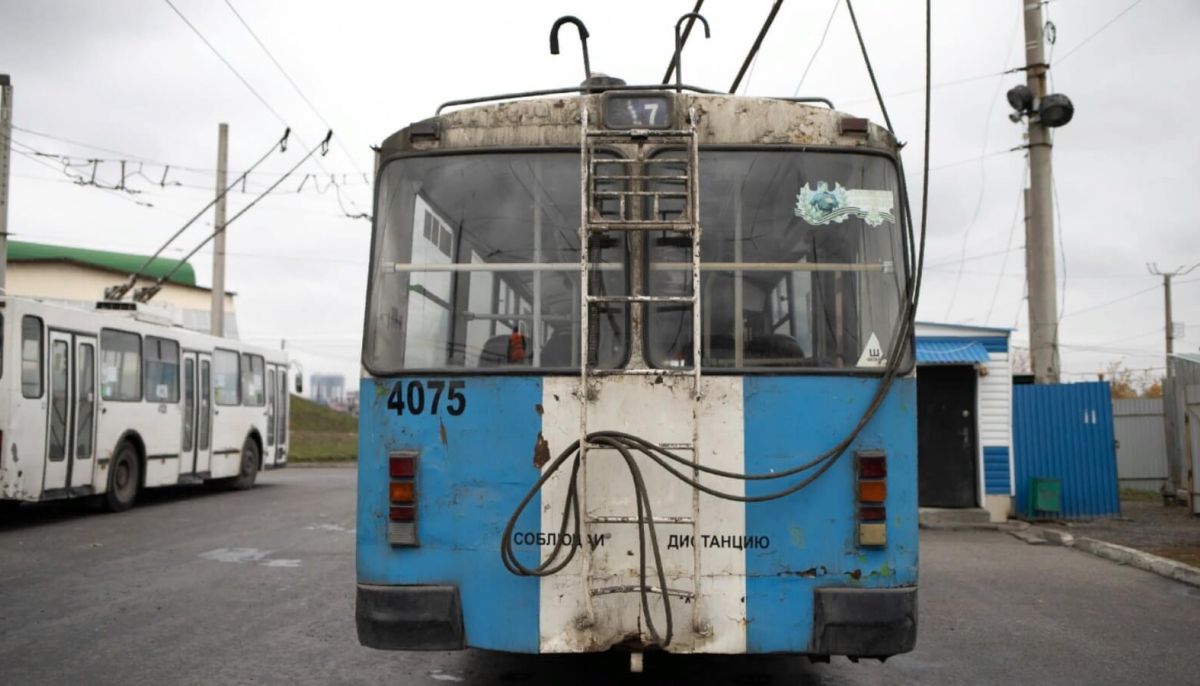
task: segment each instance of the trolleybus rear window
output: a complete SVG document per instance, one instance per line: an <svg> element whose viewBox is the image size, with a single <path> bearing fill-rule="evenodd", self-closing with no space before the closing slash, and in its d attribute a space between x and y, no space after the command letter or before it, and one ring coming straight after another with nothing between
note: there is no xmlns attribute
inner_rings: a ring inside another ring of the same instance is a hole
<svg viewBox="0 0 1200 686"><path fill-rule="evenodd" d="M364 361L373 372L462 368L485 372L578 368L580 348L580 161L577 153L502 153L399 159L388 164L381 177ZM594 361L602 368L613 368L624 361L627 345L625 304L601 305L589 323ZM588 250L594 269L593 294L623 295L627 293L625 239L594 239Z"/></svg>
<svg viewBox="0 0 1200 686"><path fill-rule="evenodd" d="M901 305L905 275L901 250L900 209L894 165L884 157L857 154L787 151L713 151L700 154L701 289L701 363L709 369L796 368L882 368L892 341ZM648 317L648 357L655 366L691 366L692 358L691 306L655 305ZM692 291L690 247L660 234L648 236L649 285L654 295L688 295ZM659 165L658 173L671 175L670 165ZM660 207L664 219L679 211Z"/></svg>

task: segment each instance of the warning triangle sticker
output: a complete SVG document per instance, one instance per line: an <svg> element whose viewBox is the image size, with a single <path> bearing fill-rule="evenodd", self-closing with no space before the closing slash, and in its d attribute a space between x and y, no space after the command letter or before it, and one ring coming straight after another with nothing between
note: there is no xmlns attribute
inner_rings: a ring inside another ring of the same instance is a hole
<svg viewBox="0 0 1200 686"><path fill-rule="evenodd" d="M872 332L862 353L857 363L857 367L881 367L885 365L886 361L884 357L882 348L875 333Z"/></svg>

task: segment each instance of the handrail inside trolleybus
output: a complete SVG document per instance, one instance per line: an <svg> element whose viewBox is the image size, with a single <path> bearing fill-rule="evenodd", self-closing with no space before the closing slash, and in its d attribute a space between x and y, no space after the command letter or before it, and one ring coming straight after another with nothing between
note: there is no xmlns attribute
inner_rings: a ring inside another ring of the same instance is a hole
<svg viewBox="0 0 1200 686"><path fill-rule="evenodd" d="M703 271L816 272L878 272L887 273L895 269L890 261L870 263L819 263L759 262L700 262L699 269ZM426 273L439 272L541 272L575 271L579 269L578 263L533 263L527 262L505 263L418 263L397 262L385 266L385 271ZM651 264L648 268L652 271L690 271L693 267L687 262ZM625 265L618 263L604 263L589 266L590 271L624 271Z"/></svg>
<svg viewBox="0 0 1200 686"><path fill-rule="evenodd" d="M452 100L441 103L435 110L435 116L440 116L445 108L535 97L572 93L577 93L581 95L612 91L658 91L675 89L708 95L727 95L723 92L686 84L671 85L653 84L594 86L582 84L576 86L516 92ZM766 99L800 103L817 103L824 104L832 110L837 108L829 98L817 96L788 97L782 96L762 96Z"/></svg>

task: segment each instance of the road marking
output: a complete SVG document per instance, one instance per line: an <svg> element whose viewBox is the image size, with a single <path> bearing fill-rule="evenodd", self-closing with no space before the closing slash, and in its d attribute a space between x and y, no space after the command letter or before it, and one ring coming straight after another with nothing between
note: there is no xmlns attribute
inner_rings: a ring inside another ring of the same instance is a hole
<svg viewBox="0 0 1200 686"><path fill-rule="evenodd" d="M220 562L237 564L252 563L267 567L299 568L303 562L298 559L269 559L273 551L254 548L219 548L199 554L199 557Z"/></svg>
<svg viewBox="0 0 1200 686"><path fill-rule="evenodd" d="M273 559L260 563L260 566L271 567L279 567L296 568L301 566L301 560L297 559Z"/></svg>
<svg viewBox="0 0 1200 686"><path fill-rule="evenodd" d="M318 523L316 524L311 524L304 527L304 530L313 531L320 531L339 532L354 533L356 529L350 528L346 528L338 524L328 523Z"/></svg>
<svg viewBox="0 0 1200 686"><path fill-rule="evenodd" d="M199 554L200 557L221 562L234 563L256 562L265 559L270 555L272 551L253 548L220 548Z"/></svg>
<svg viewBox="0 0 1200 686"><path fill-rule="evenodd" d="M435 680L440 681L461 682L465 680L462 677L442 672L440 670L436 670L429 673L429 676Z"/></svg>

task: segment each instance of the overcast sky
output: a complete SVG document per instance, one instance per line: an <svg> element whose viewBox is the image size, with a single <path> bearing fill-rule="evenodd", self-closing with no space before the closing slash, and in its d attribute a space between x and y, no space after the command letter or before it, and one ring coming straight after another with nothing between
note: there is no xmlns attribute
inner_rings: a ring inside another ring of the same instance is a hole
<svg viewBox="0 0 1200 686"><path fill-rule="evenodd" d="M13 78L17 150L142 161L127 166L126 186L144 191L136 196L72 184L52 161L13 155L10 226L15 239L143 253L152 251L211 198L218 121L231 125L230 167L243 170L283 133L284 121L310 146L332 125L339 142L318 165L310 163L229 229L227 286L235 291L242 338L274 346L283 337L308 370L356 375L369 245L369 222L346 216L370 211L371 144L431 113L440 102L457 97L577 84L583 74L577 43L568 29L561 56L549 56L546 36L555 17L571 12L588 23L592 68L641 84L660 80L670 55L674 20L693 6L691 0L534 2L300 2L229 0L317 109L310 110L224 0L171 0L261 96L260 101L163 0L39 1L0 0L0 70ZM1188 0L1055 0L1044 8L1058 30L1051 57L1054 90L1072 97L1077 117L1056 135L1054 155L1065 281L1062 327L1063 369L1074 380L1121 359L1130 368L1162 368L1162 293L1146 262L1172 269L1200 261L1196 201L1200 179L1200 128L1194 122L1200 73L1200 3ZM1004 92L1023 78L1000 73L1023 62L1019 0L935 0L932 172L926 284L919 319L1016 327L1015 341L1027 341L1019 197L1025 171L1021 127L1008 121ZM746 93L766 95L824 95L848 112L880 119L843 2L801 87L801 76L816 51L835 0L786 0L756 63ZM856 8L906 156L912 188L919 188L923 20L920 0L858 0ZM714 31L708 42L694 35L683 57L686 82L726 90L770 5L770 0L707 0L703 11ZM1200 350L1200 269L1177 282L1174 318L1189 325L1176 350ZM294 143L259 169L283 171L303 157L303 144ZM184 235L177 257L211 231L210 215ZM209 284L212 257L206 250L193 260L200 283ZM97 177L111 184L121 179L116 162L100 164ZM275 176L253 175L248 190L265 188ZM237 194L230 202L231 215L254 196Z"/></svg>

